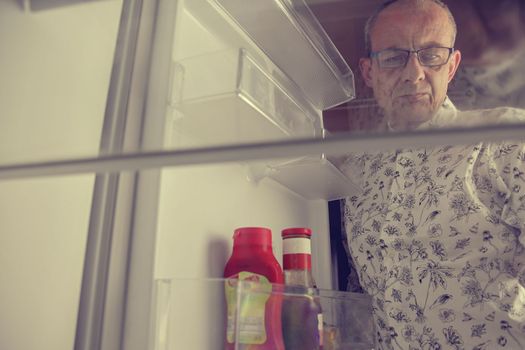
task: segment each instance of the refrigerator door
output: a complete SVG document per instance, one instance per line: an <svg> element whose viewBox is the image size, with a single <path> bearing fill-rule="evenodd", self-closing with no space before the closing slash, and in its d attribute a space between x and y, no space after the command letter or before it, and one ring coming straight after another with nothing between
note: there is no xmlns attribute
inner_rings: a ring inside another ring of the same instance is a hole
<svg viewBox="0 0 525 350"><path fill-rule="evenodd" d="M107 99L123 1L97 1L35 12L23 11L22 1L0 1L0 40L2 47L0 58L0 165L19 164L99 153ZM74 348L88 234L95 224L93 203L102 198L93 192L99 181L95 173L70 175L64 174L51 177L11 178L0 182L0 345L1 349L25 349L64 350Z"/></svg>

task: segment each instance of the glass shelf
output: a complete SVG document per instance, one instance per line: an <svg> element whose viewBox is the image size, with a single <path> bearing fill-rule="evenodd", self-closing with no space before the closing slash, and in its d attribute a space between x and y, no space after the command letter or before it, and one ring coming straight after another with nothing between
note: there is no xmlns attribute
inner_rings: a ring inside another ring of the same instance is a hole
<svg viewBox="0 0 525 350"><path fill-rule="evenodd" d="M46 161L24 162L4 165L0 165L0 179L6 179L93 173L106 173L192 165L218 164L224 162L238 162L242 163L274 159L278 157L282 159L302 157L306 154L324 154L332 156L342 156L348 153L347 149L356 152L366 152L372 150L384 150L408 147L431 147L443 145L450 145L474 143L479 141L522 140L525 134L525 124L511 125L481 127L429 130L414 132L385 133L362 135L353 135L337 134L324 139L319 138L290 140L267 143L255 143L217 147L195 148L184 150L144 151L131 153L80 158L72 158Z"/></svg>
<svg viewBox="0 0 525 350"><path fill-rule="evenodd" d="M319 156L307 156L284 160L276 160L264 163L250 162L248 166L248 176L251 181L257 182L266 177L270 178L292 191L306 199L313 200L319 199L330 200L335 200L359 193L360 189L353 181L340 171L332 161L327 158L324 153Z"/></svg>
<svg viewBox="0 0 525 350"><path fill-rule="evenodd" d="M155 313L152 320L152 341L151 348L155 350L188 349L219 349L225 344L227 330L226 323L226 315L225 288L227 284L235 293L237 305L250 308L248 301L260 296L264 301L271 297L281 300L295 300L299 298L319 299L322 309L324 350L374 350L374 323L372 317L371 299L369 295L320 289L311 289L273 284L269 290L254 282L219 279L158 279L155 284ZM233 315L233 324L242 327L239 312ZM235 337L234 342L239 349L244 348Z"/></svg>

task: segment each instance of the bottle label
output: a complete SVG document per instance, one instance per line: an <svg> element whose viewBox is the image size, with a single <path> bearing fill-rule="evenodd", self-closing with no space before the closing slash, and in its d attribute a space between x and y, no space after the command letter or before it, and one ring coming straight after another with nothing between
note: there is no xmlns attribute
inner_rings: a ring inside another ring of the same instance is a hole
<svg viewBox="0 0 525 350"><path fill-rule="evenodd" d="M283 240L283 254L311 254L311 243L309 238L287 238Z"/></svg>
<svg viewBox="0 0 525 350"><path fill-rule="evenodd" d="M272 292L272 286L266 277L258 274L243 271L238 274L231 276L225 284L225 290L227 305L227 340L229 343L248 344L264 344L267 338L265 324L265 318L266 304ZM238 283L238 281L248 281L251 283Z"/></svg>

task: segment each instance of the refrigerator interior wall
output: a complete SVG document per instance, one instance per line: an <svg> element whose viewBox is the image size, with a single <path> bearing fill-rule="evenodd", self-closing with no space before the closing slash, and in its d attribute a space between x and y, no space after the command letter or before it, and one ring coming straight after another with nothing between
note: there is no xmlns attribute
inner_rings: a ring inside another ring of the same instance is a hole
<svg viewBox="0 0 525 350"><path fill-rule="evenodd" d="M7 163L98 153L107 93L122 1L104 1L34 13L23 12L17 1L0 1L0 40L2 47L0 58L0 160ZM0 348L15 350L36 349L49 350L68 350L73 349L86 237L88 229L94 180L94 174L1 181L0 189Z"/></svg>

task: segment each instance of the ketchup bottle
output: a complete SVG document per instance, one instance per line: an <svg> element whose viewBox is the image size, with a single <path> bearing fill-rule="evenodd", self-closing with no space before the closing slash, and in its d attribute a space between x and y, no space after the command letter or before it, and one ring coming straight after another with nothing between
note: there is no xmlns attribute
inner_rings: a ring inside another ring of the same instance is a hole
<svg viewBox="0 0 525 350"><path fill-rule="evenodd" d="M281 312L282 296L278 293L272 293L275 287L271 284L284 284L283 272L272 251L272 234L270 229L261 227L243 227L235 230L233 238L234 242L232 254L225 267L224 277L231 280L226 282L225 289L226 295L228 320L226 339L226 350L235 349L236 342L239 349L262 350L284 350L284 344L282 334ZM238 305L236 283L233 279L240 281L253 281L258 283L242 285L243 294ZM248 292L253 287L253 295ZM240 310L236 310L239 305Z"/></svg>

